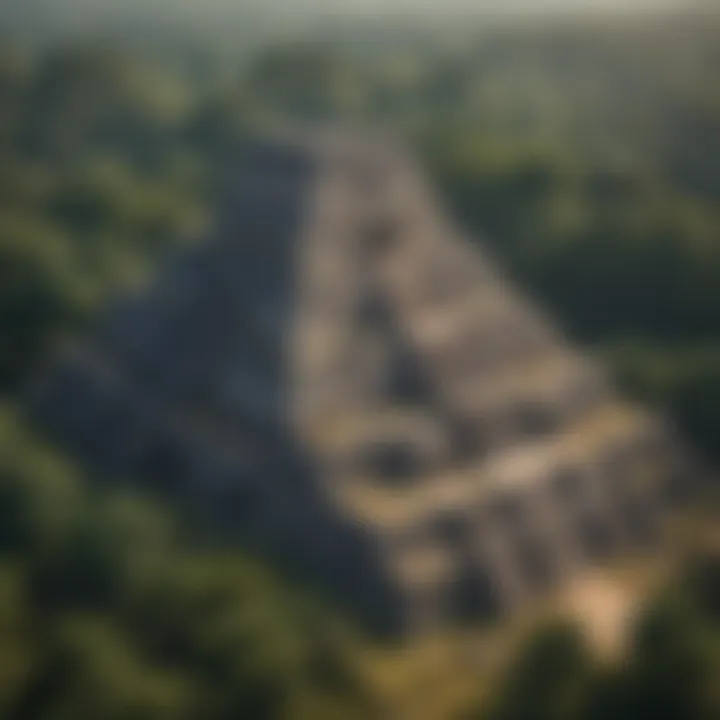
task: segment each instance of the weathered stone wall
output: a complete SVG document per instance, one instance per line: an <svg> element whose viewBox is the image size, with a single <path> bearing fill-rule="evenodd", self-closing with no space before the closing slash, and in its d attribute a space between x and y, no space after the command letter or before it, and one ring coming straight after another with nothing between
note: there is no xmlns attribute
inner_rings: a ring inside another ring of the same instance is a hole
<svg viewBox="0 0 720 720"><path fill-rule="evenodd" d="M601 370L573 351L550 322L516 293L491 260L470 244L444 216L422 175L404 150L380 140L327 135L304 143L260 145L249 157L207 241L172 258L148 290L120 301L95 334L61 359L36 392L37 416L64 442L109 476L134 478L180 498L226 531L231 530L318 578L361 608L376 627L407 631L508 612L554 589L588 566L634 547L650 548L659 541L659 520L688 487L687 460L656 422L618 402Z"/></svg>

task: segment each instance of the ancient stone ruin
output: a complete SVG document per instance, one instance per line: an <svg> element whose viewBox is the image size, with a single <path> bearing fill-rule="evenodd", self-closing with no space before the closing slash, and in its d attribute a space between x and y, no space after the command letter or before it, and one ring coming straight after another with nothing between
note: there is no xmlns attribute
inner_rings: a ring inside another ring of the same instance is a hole
<svg viewBox="0 0 720 720"><path fill-rule="evenodd" d="M458 620L475 620L510 612L565 582L591 564L657 542L660 519L689 487L688 462L664 422L618 400L600 368L570 348L557 329L515 290L493 263L448 220L411 156L383 138L324 133L312 139L275 141L253 148L209 238L169 260L151 287L121 301L90 338L68 351L38 389L35 403L40 420L62 441L109 476L139 478L150 487L172 493L216 524L292 564L354 603L375 627L413 633Z"/></svg>

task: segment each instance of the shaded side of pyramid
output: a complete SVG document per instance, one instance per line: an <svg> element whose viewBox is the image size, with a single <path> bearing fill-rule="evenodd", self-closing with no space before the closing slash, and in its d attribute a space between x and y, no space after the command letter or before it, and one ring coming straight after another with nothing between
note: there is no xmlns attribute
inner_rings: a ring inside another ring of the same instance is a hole
<svg viewBox="0 0 720 720"><path fill-rule="evenodd" d="M497 266L447 220L417 166L403 149L381 138L326 133L310 139L262 144L251 153L207 241L172 258L149 289L120 301L92 336L67 352L35 393L36 414L57 436L108 475L135 477L183 498L218 524L305 570L358 605L376 627L406 631L509 612L561 585L589 566L635 548L655 548L667 510L689 493L696 478L688 455L665 423L618 400L600 369L572 349L548 320L514 290Z"/></svg>

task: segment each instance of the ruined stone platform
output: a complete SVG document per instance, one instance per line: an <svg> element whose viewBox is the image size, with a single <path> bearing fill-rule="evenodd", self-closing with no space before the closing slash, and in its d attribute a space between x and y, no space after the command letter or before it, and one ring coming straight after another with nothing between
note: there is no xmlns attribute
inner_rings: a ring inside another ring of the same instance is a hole
<svg viewBox="0 0 720 720"><path fill-rule="evenodd" d="M324 133L312 138L261 143L250 152L207 240L170 258L150 287L116 303L94 333L66 352L38 388L33 402L39 419L61 440L109 477L138 478L150 488L177 496L218 525L299 567L360 608L374 626L406 633L511 612L615 554L657 546L662 517L693 485L687 455L665 422L619 399L601 368L571 347L556 327L506 279L494 262L446 216L420 168L403 148L379 137Z"/></svg>

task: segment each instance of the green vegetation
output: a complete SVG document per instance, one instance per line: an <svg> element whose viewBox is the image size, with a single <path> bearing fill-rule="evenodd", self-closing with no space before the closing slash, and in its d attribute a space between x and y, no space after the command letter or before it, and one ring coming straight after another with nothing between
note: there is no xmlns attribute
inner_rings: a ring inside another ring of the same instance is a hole
<svg viewBox="0 0 720 720"><path fill-rule="evenodd" d="M358 36L346 44L297 41L249 55L174 47L112 51L94 47L0 48L0 393L4 407L0 415L0 716L14 719L317 718L378 717L371 693L355 670L351 633L307 590L276 576L262 562L232 552L207 549L165 509L120 489L102 488L33 433L22 418L22 390L67 334L80 331L118 288L137 281L173 246L193 237L211 215L214 183L253 132L298 119L382 120L414 139L452 207L575 337L608 356L628 391L671 412L695 443L717 459L720 442L720 98L715 79L720 50L718 22L683 21L508 31L468 37L459 49L442 38L424 39L422 33ZM642 614L628 659L620 665L600 662L572 627L549 628L533 639L498 685L481 715L496 719L647 718L709 720L720 716L720 700L712 682L720 676L720 565L713 553L690 564L677 592L663 592Z"/></svg>
<svg viewBox="0 0 720 720"><path fill-rule="evenodd" d="M366 695L348 658L349 637L338 620L307 590L289 587L258 562L232 554L204 551L182 533L168 513L123 490L109 491L87 482L79 471L29 433L16 415L4 408L0 418L0 715L10 718L120 719L324 717L356 717L361 708L369 716Z"/></svg>
<svg viewBox="0 0 720 720"><path fill-rule="evenodd" d="M659 593L646 604L632 629L629 647L621 660L609 663L594 656L579 628L564 621L544 627L531 637L508 669L493 695L476 717L492 720L601 720L606 717L621 720L713 720L720 717L720 695L717 684L720 673L720 617L718 601L718 583L720 579L720 556L716 550L695 548L695 554L686 558L687 570L672 586Z"/></svg>

